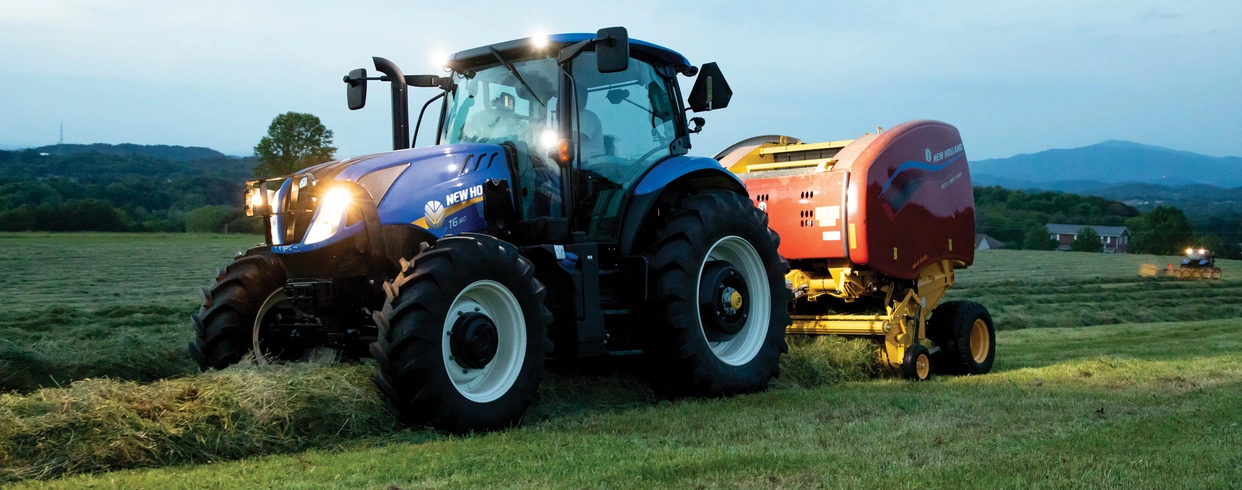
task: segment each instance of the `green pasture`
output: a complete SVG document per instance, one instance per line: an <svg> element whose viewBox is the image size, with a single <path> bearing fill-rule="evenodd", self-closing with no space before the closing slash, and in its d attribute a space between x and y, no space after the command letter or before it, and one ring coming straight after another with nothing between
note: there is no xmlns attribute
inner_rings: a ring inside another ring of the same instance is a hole
<svg viewBox="0 0 1242 490"><path fill-rule="evenodd" d="M1139 263L1168 263L1175 258L1062 252L992 251L979 253L974 267L960 272L950 298L978 300L992 310L999 330L997 361L992 375L937 378L924 384L892 379L874 369L866 343L832 338L795 340L782 365L784 375L768 393L717 400L664 400L648 390L634 359L555 366L542 398L521 427L494 434L454 437L399 426L385 410L369 381L373 365L244 366L199 375L184 348L192 336L188 318L215 269L259 238L229 235L0 234L0 391L0 472L0 482L22 487L91 488L497 488L1242 488L1242 262L1221 260L1224 281L1194 282L1137 277Z"/></svg>

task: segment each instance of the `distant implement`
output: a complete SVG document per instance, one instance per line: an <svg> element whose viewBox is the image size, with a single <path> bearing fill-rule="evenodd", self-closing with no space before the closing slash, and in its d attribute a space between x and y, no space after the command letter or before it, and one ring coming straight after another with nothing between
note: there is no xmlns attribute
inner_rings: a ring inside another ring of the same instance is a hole
<svg viewBox="0 0 1242 490"><path fill-rule="evenodd" d="M1181 279L1204 280L1219 280L1222 276L1221 268L1215 266L1215 253L1206 249L1188 248L1179 266L1175 269L1173 264L1168 264L1167 268L1161 268L1154 264L1141 264L1140 269L1140 275L1146 277L1164 277L1171 276Z"/></svg>
<svg viewBox="0 0 1242 490"><path fill-rule="evenodd" d="M769 225L781 236L780 253L791 265L785 280L794 293L788 334L865 336L877 340L880 363L911 379L926 379L933 371L964 374L989 373L995 357L995 327L985 306L967 300L940 303L959 270L972 264L974 256L974 202L967 161L958 129L940 121L914 121L852 140L805 144L796 139L782 136L759 137L739 142L715 157L744 181L756 206L770 215Z"/></svg>

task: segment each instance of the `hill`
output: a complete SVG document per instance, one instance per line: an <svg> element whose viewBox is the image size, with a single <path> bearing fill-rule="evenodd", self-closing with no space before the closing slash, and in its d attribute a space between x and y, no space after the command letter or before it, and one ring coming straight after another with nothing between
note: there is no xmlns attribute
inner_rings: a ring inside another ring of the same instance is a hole
<svg viewBox="0 0 1242 490"><path fill-rule="evenodd" d="M242 183L253 175L254 159L228 157L212 150L177 147L143 147L136 145L101 145L117 151L134 151L138 153L120 155L95 152L70 152L64 155L32 149L10 152L0 150L0 230L16 231L33 230L58 231L184 231L191 213L197 210L225 221L240 210ZM180 158L209 154L209 158L194 160L174 160L148 155L143 152ZM74 151L93 146L75 145Z"/></svg>
<svg viewBox="0 0 1242 490"><path fill-rule="evenodd" d="M226 158L224 154L210 148L167 145L107 144L98 143L94 144L62 144L31 148L38 153L47 153L51 155L65 156L88 153L119 156L143 156L177 162Z"/></svg>
<svg viewBox="0 0 1242 490"><path fill-rule="evenodd" d="M971 161L972 179L976 185L998 185L1013 189L1036 188L1080 193L1090 191L1098 183L1108 184L1133 183L1172 185L1206 184L1224 187L1242 187L1242 157L1216 157L1123 141L1110 140L1090 146L1070 149L1053 149L1031 154L1022 154L1006 158Z"/></svg>

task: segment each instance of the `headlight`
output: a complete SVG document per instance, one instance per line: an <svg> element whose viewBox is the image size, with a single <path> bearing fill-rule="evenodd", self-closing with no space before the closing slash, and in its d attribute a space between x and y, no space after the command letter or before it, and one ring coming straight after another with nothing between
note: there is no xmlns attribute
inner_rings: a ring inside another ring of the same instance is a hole
<svg viewBox="0 0 1242 490"><path fill-rule="evenodd" d="M246 216L262 216L271 213L271 208L275 199L275 191L270 189L266 189L265 184L257 184L257 186L248 186L245 197L245 212Z"/></svg>
<svg viewBox="0 0 1242 490"><path fill-rule="evenodd" d="M340 229L343 219L352 199L348 190L341 188L329 191L321 198L314 218L304 240L304 244L312 244L320 242L336 234Z"/></svg>

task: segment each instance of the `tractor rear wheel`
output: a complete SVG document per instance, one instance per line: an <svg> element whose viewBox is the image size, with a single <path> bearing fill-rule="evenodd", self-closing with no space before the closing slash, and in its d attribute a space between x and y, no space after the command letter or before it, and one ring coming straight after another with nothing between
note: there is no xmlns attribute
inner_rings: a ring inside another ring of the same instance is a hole
<svg viewBox="0 0 1242 490"><path fill-rule="evenodd" d="M927 335L941 350L936 361L937 367L944 372L962 374L985 374L989 372L994 362L996 341L994 323L987 309L979 303L968 301L950 301L942 304L935 309L927 324Z"/></svg>
<svg viewBox="0 0 1242 490"><path fill-rule="evenodd" d="M256 321L267 300L284 286L286 279L285 270L279 259L265 248L252 250L237 258L219 273L210 287L203 290L204 304L192 317L197 338L189 344L191 354L203 369L212 368L221 369L239 361L252 350Z"/></svg>
<svg viewBox="0 0 1242 490"><path fill-rule="evenodd" d="M519 254L517 247L489 236L468 234L441 239L432 247L427 247L410 262L403 262L401 275L385 284L386 305L373 315L379 330L379 339L369 347L381 370L374 379L399 417L409 425L424 425L452 433L501 429L516 424L535 399L538 387L544 376L544 362L551 345L546 330L553 317L544 304L546 289L534 276L534 266Z"/></svg>
<svg viewBox="0 0 1242 490"><path fill-rule="evenodd" d="M791 295L783 277L789 266L778 253L779 236L768 227L768 216L744 196L730 192L709 192L684 198L675 209L655 225L651 242L644 252L650 262L650 294L645 312L644 350L652 361L656 389L674 396L721 396L765 390L771 378L779 375L778 358L787 349L784 334L790 320L786 307Z"/></svg>

